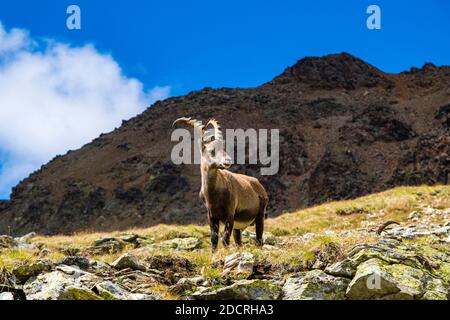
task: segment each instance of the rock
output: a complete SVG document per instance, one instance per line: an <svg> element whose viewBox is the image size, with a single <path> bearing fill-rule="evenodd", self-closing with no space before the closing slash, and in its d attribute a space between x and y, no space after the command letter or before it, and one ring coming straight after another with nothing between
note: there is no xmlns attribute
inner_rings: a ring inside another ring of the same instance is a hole
<svg viewBox="0 0 450 320"><path fill-rule="evenodd" d="M123 269L130 268L134 270L140 270L145 271L147 268L147 264L143 261L137 257L131 254L127 253L126 253L113 262L111 265L112 266L118 269Z"/></svg>
<svg viewBox="0 0 450 320"><path fill-rule="evenodd" d="M350 280L345 278L331 276L320 270L314 270L309 272L301 273L296 276L291 277L287 279L283 287L283 300L341 300L345 298L345 293Z"/></svg>
<svg viewBox="0 0 450 320"><path fill-rule="evenodd" d="M19 244L13 237L5 235L0 235L0 249L4 248L8 249L17 247Z"/></svg>
<svg viewBox="0 0 450 320"><path fill-rule="evenodd" d="M374 258L366 261L358 266L357 273L348 288L347 297L351 299L390 299L401 300L424 299L447 299L448 285L441 277L436 277L426 270L402 264L390 264L378 258Z"/></svg>
<svg viewBox="0 0 450 320"><path fill-rule="evenodd" d="M255 259L252 253L248 252L242 252L226 256L224 261L223 274L226 274L231 272L253 274L253 268L255 263Z"/></svg>
<svg viewBox="0 0 450 320"><path fill-rule="evenodd" d="M98 277L78 269L66 266L55 271L38 275L37 277L33 277L28 280L23 287L27 300L97 300L102 298L89 289L98 279Z"/></svg>
<svg viewBox="0 0 450 320"><path fill-rule="evenodd" d="M10 292L2 292L4 293L0 293L0 301L10 300L14 300L14 297L12 293Z"/></svg>
<svg viewBox="0 0 450 320"><path fill-rule="evenodd" d="M98 293L103 299L108 300L128 300L130 296L130 293L119 285L114 283L111 281L105 281L98 283L95 285L95 289L99 292Z"/></svg>
<svg viewBox="0 0 450 320"><path fill-rule="evenodd" d="M203 242L199 239L194 237L190 237L186 238L176 238L169 240L163 241L158 245L162 248L170 249L183 250L191 250L196 249L201 247L202 243Z"/></svg>
<svg viewBox="0 0 450 320"><path fill-rule="evenodd" d="M29 243L29 242L32 238L36 236L36 233L35 232L31 232L21 237L19 237L15 238L15 240L21 243Z"/></svg>
<svg viewBox="0 0 450 320"><path fill-rule="evenodd" d="M444 236L448 234L450 234L450 226L444 226L433 230L432 233L439 236L444 235Z"/></svg>
<svg viewBox="0 0 450 320"><path fill-rule="evenodd" d="M256 234L257 233L246 230L245 229L242 233L242 242L245 243L256 243ZM272 233L268 232L264 232L263 235L263 244L271 245L275 245L277 241L277 239Z"/></svg>
<svg viewBox="0 0 450 320"><path fill-rule="evenodd" d="M121 240L114 238L108 237L104 237L102 238L97 239L93 242L92 246L87 249L87 251L91 254L110 254L119 252L123 250L125 246L125 242Z"/></svg>
<svg viewBox="0 0 450 320"><path fill-rule="evenodd" d="M206 288L198 291L191 295L190 298L197 300L238 300L274 300L278 299L281 293L281 286L266 280L240 280L231 285L217 289Z"/></svg>
<svg viewBox="0 0 450 320"><path fill-rule="evenodd" d="M57 262L57 264L67 265L72 266L76 266L82 269L88 269L91 265L94 262L91 262L88 258L79 256L67 256Z"/></svg>
<svg viewBox="0 0 450 320"><path fill-rule="evenodd" d="M353 278L356 272L356 268L352 262L348 259L344 259L346 260L340 261L338 262L326 267L325 272L331 275L340 277Z"/></svg>
<svg viewBox="0 0 450 320"><path fill-rule="evenodd" d="M48 261L37 261L39 262L29 264L25 264L18 267L13 270L13 274L17 279L21 283L25 283L30 277L35 276L45 271L49 271L51 268L51 263Z"/></svg>
<svg viewBox="0 0 450 320"><path fill-rule="evenodd" d="M198 277L188 278L183 278L179 279L177 283L169 288L169 291L174 293L176 294L180 294L186 291L190 291L194 289L197 286L206 280L205 278L201 276L196 276Z"/></svg>
<svg viewBox="0 0 450 320"><path fill-rule="evenodd" d="M423 272L419 270L406 265L398 264L390 265L384 261L377 258L373 258L366 261L359 265L355 276L348 287L347 296L350 299L384 299L407 300L415 299L421 296L424 292L422 287L421 280L424 276Z"/></svg>
<svg viewBox="0 0 450 320"><path fill-rule="evenodd" d="M119 239L123 241L128 243L132 243L136 245L138 245L143 242L147 240L146 238L136 234L127 234L119 237Z"/></svg>

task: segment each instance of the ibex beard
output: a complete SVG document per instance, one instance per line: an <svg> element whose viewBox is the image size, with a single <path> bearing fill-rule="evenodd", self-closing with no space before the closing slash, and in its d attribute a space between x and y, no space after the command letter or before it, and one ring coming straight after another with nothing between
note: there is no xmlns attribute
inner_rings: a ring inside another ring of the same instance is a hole
<svg viewBox="0 0 450 320"><path fill-rule="evenodd" d="M268 203L268 196L266 190L256 178L241 174L234 173L227 170L232 164L231 159L224 149L223 135L218 122L212 118L204 127L200 121L184 117L174 121L173 125L180 124L187 124L199 132L201 156L200 164L201 178L201 189L199 195L207 210L211 234L212 251L217 250L220 223L224 223L224 230L222 240L223 245L228 247L232 231L236 245L240 246L242 242L241 236L242 230L251 225L255 225L256 231L256 240L259 246L263 244L262 240L264 228L265 211Z"/></svg>

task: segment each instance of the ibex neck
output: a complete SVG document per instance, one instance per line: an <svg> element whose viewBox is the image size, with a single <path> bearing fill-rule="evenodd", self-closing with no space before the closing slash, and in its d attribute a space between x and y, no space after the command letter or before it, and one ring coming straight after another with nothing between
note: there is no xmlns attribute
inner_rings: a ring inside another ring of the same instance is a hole
<svg viewBox="0 0 450 320"><path fill-rule="evenodd" d="M210 191L214 190L218 177L218 169L213 169L207 166L202 165L201 170L202 185L201 187L203 191L209 194Z"/></svg>

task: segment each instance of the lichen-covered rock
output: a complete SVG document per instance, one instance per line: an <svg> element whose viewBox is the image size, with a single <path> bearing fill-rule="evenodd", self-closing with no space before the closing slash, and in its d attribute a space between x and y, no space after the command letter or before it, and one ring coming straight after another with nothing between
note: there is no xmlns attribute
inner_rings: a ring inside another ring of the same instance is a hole
<svg viewBox="0 0 450 320"><path fill-rule="evenodd" d="M123 269L130 268L134 270L138 270L145 271L147 268L147 264L143 261L137 257L129 253L126 253L114 261L111 265L112 266L118 269Z"/></svg>
<svg viewBox="0 0 450 320"><path fill-rule="evenodd" d="M98 293L103 299L108 300L127 300L129 297L130 293L119 285L110 281L103 281L97 284L96 283L95 288L98 292Z"/></svg>
<svg viewBox="0 0 450 320"><path fill-rule="evenodd" d="M64 268L55 271L47 273L43 273L35 277L30 278L23 287L27 300L97 300L102 298L98 296L90 289L99 279L95 276L79 269L68 267Z"/></svg>
<svg viewBox="0 0 450 320"><path fill-rule="evenodd" d="M177 283L169 288L169 291L173 293L180 294L186 291L188 291L192 290L206 280L205 278L201 276L196 276L198 277L187 278L183 278L179 279Z"/></svg>
<svg viewBox="0 0 450 320"><path fill-rule="evenodd" d="M278 284L265 280L240 280L231 285L217 289L207 288L196 292L190 296L192 299L199 300L229 300L233 299L244 300L275 300L279 298L281 293L281 288Z"/></svg>
<svg viewBox="0 0 450 320"><path fill-rule="evenodd" d="M377 258L372 258L362 263L358 266L356 275L348 286L347 295L348 299L379 299L383 298L408 299L415 299L423 294L421 286L420 279L423 275L420 270L405 265L397 264L390 265L386 262ZM394 275L394 269L397 277Z"/></svg>
<svg viewBox="0 0 450 320"><path fill-rule="evenodd" d="M377 258L373 258L364 262L358 266L356 275L349 285L346 296L350 299L380 299L401 300L424 299L445 299L448 291L443 280L435 277L427 270L418 268L403 264L392 264Z"/></svg>
<svg viewBox="0 0 450 320"><path fill-rule="evenodd" d="M196 249L201 247L202 243L201 239L200 239L193 237L190 237L186 238L176 238L164 241L159 244L159 247L168 249L185 250L191 250Z"/></svg>
<svg viewBox="0 0 450 320"><path fill-rule="evenodd" d="M334 276L350 278L353 278L356 272L356 268L354 263L348 259L343 260L335 263L326 267L324 271L329 274Z"/></svg>
<svg viewBox="0 0 450 320"><path fill-rule="evenodd" d="M255 262L255 258L253 254L249 252L238 252L225 257L224 262L223 273L226 274L231 272L238 273L244 273L251 274L253 273L253 269Z"/></svg>
<svg viewBox="0 0 450 320"><path fill-rule="evenodd" d="M48 261L43 261L38 261L34 263L26 264L16 267L13 271L13 275L18 279L20 283L25 283L30 277L35 276L45 271L49 271L51 268L51 263Z"/></svg>
<svg viewBox="0 0 450 320"><path fill-rule="evenodd" d="M242 233L242 242L245 243L256 243L256 233L248 230L244 230ZM264 232L263 235L263 244L271 245L275 245L277 241L277 240L276 236L269 232Z"/></svg>
<svg viewBox="0 0 450 320"><path fill-rule="evenodd" d="M91 254L108 254L117 253L123 250L125 246L126 243L122 240L110 237L105 237L97 239L93 242L92 246L87 249L87 252Z"/></svg>
<svg viewBox="0 0 450 320"><path fill-rule="evenodd" d="M283 287L283 300L341 300L345 298L345 293L350 280L346 278L331 276L320 270L312 270L314 271L300 273L287 279Z"/></svg>

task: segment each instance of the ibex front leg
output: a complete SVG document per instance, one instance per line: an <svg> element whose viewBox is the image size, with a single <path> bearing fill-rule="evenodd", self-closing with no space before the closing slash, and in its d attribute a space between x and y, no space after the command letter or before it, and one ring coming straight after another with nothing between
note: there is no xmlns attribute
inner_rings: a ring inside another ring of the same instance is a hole
<svg viewBox="0 0 450 320"><path fill-rule="evenodd" d="M232 216L228 218L227 219L225 223L224 233L222 239L223 246L226 247L230 244L230 238L233 230L234 222L234 217Z"/></svg>
<svg viewBox="0 0 450 320"><path fill-rule="evenodd" d="M210 238L211 236L212 253L213 252L217 249L219 234L219 227L220 223L219 219L211 217L210 213L209 215L210 233L211 233Z"/></svg>

